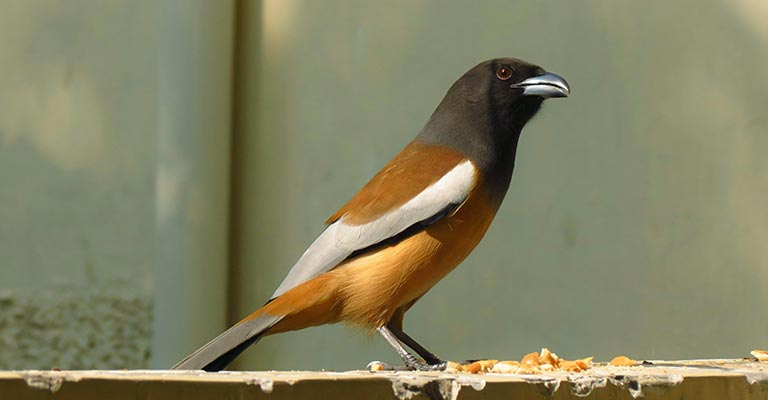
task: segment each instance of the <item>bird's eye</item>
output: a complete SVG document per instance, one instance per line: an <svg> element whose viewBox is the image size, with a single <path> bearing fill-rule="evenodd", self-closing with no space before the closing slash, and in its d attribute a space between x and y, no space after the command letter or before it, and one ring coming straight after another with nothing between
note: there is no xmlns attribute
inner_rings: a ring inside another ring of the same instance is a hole
<svg viewBox="0 0 768 400"><path fill-rule="evenodd" d="M506 80L510 78L512 73L510 68L506 66L502 66L497 69L496 74L499 80Z"/></svg>

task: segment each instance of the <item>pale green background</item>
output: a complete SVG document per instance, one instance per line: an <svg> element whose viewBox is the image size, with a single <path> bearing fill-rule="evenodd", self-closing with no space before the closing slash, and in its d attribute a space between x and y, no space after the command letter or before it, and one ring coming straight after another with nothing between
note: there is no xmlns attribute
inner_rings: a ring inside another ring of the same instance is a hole
<svg viewBox="0 0 768 400"><path fill-rule="evenodd" d="M768 174L768 4L759 0L662 2L422 1L387 2L266 0L22 1L0 0L0 349L0 368L165 368L265 301L325 220L418 131L451 83L476 62L499 55L521 57L567 77L574 92L570 99L548 101L539 116L523 131L513 183L496 221L476 252L414 307L405 320L408 332L445 358L515 358L546 345L564 357L628 355L639 358L743 357L754 347L768 347ZM373 359L398 360L381 339L334 325L266 338L251 350L235 367L255 369L354 369Z"/></svg>

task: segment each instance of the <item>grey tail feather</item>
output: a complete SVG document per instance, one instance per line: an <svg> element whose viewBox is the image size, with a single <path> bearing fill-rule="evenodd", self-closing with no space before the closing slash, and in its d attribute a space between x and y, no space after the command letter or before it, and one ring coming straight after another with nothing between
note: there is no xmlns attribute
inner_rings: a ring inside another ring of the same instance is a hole
<svg viewBox="0 0 768 400"><path fill-rule="evenodd" d="M266 331L282 319L282 316L260 316L248 321L236 324L188 356L171 368L175 370L204 370L210 372L221 371L249 346L258 341Z"/></svg>

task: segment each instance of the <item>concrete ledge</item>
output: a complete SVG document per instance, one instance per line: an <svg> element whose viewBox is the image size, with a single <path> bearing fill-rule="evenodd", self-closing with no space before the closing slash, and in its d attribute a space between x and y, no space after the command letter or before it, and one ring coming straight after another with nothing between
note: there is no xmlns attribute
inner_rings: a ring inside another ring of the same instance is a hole
<svg viewBox="0 0 768 400"><path fill-rule="evenodd" d="M585 372L577 373L558 372L534 375L506 374L485 374L351 371L347 372L234 372L208 373L192 371L16 371L0 372L0 399L173 399L398 399L484 399L507 398L534 399L671 399L768 399L768 363L737 360L696 360L667 362L657 360L651 365L616 367L600 364Z"/></svg>

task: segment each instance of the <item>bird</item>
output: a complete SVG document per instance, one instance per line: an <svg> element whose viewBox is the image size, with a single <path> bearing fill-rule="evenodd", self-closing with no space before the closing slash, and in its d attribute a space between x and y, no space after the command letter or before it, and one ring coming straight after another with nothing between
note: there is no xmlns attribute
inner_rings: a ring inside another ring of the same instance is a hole
<svg viewBox="0 0 768 400"><path fill-rule="evenodd" d="M513 172L518 141L523 127L540 109L545 98L569 97L571 88L565 79L538 66L516 58L496 58L479 63L455 81L416 137L344 205L326 221L326 227L301 256L265 304L176 364L172 369L218 371L225 368L248 347L268 335L339 322L377 332L390 344L409 370L444 370L446 363L404 332L403 323L405 313L431 288L464 260L482 239L507 193Z"/></svg>

